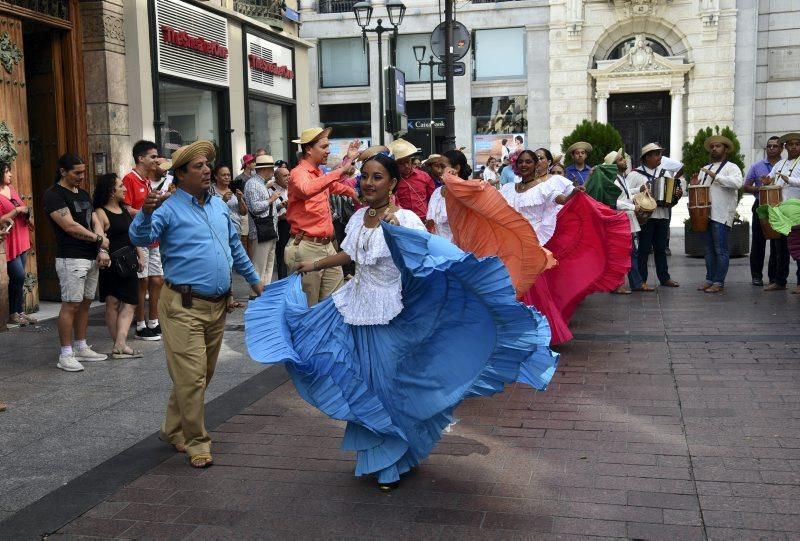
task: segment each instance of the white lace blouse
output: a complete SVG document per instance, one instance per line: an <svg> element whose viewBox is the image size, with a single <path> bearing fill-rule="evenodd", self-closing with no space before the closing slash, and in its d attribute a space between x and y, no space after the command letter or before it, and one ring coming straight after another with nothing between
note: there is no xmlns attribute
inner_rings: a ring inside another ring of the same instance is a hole
<svg viewBox="0 0 800 541"><path fill-rule="evenodd" d="M394 264L380 224L374 228L364 227L364 215L369 208L365 207L356 211L349 220L345 230L346 235L341 247L356 263L356 269L354 277L332 295L334 304L346 323L353 325L380 325L387 324L403 310L400 270ZM411 211L398 209L395 214L401 226L425 231L424 225L416 214Z"/></svg>
<svg viewBox="0 0 800 541"><path fill-rule="evenodd" d="M546 244L555 232L557 215L562 206L556 202L557 195L568 195L573 191L574 187L571 181L561 175L553 175L547 180L522 193L516 191L516 184L506 184L501 187L501 193L506 199L510 205L528 219L535 231L541 245Z"/></svg>
<svg viewBox="0 0 800 541"><path fill-rule="evenodd" d="M448 221L445 198L442 194L442 187L438 187L433 193L428 204L428 210L426 219L434 221L436 234L452 242L453 238L452 232Z"/></svg>

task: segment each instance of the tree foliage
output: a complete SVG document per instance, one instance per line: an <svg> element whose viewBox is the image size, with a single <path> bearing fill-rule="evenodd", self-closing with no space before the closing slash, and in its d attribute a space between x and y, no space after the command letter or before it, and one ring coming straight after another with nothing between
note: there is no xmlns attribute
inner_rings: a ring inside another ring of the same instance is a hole
<svg viewBox="0 0 800 541"><path fill-rule="evenodd" d="M728 161L734 163L744 172L744 157L740 152L740 143L734 131L728 127L720 128L718 125L713 128L707 127L700 130L691 142L688 141L683 144L683 154L682 161L684 164L684 174L686 179L690 179L694 174L699 172L701 168L709 164L709 154L704 147L705 140L713 135L721 135L728 138L733 144L733 151L728 154Z"/></svg>
<svg viewBox="0 0 800 541"><path fill-rule="evenodd" d="M592 165L597 165L602 164L605 157L609 152L618 150L624 146L622 138L618 131L611 125L594 121L585 120L577 125L573 131L562 140L561 149L564 155L565 165L569 165L573 162L572 157L566 153L567 149L573 144L580 141L587 142L592 145L593 149L588 158L588 163Z"/></svg>

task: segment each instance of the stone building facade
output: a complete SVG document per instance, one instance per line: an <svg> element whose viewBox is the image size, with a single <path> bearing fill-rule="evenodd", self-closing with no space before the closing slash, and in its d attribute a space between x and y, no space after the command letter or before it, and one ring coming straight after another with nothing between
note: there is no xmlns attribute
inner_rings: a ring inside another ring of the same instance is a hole
<svg viewBox="0 0 800 541"><path fill-rule="evenodd" d="M456 17L471 33L473 50L464 59L467 75L455 78L457 144L475 158L482 140L476 117L476 98L526 97L525 146L546 146L558 151L561 139L585 118L609 122L621 131L628 147L634 148L646 141L658 140L678 157L682 143L702 128L716 125L734 127L748 161L759 158L768 135L800 129L800 106L796 97L800 81L800 23L794 15L800 10L797 0L610 0L512 0L493 3L474 2L458 6ZM361 115L368 113L369 136L375 140L378 131L377 78L370 76L368 86L329 86L324 83L325 63L332 58L323 51L332 40L361 36L352 11L352 2L329 0L301 0L302 37L314 45L310 57L318 101L312 103L312 119L327 123L347 122L346 115L325 115L329 105L368 102ZM490 61L501 67L523 58L526 71L509 76L481 77L482 37L492 30L504 31L512 39L518 30L525 37L522 48L495 49ZM427 0L409 0L398 45L408 44L402 35L428 35L439 22L438 4ZM353 54L352 63L368 62L370 75L377 72L377 37L369 35L368 59ZM407 84L407 101L429 101L427 84ZM373 20L386 13L381 2L374 2ZM435 83L434 95L437 102L445 97L442 83ZM384 46L384 67L389 60L388 47ZM417 70L406 62L402 68Z"/></svg>

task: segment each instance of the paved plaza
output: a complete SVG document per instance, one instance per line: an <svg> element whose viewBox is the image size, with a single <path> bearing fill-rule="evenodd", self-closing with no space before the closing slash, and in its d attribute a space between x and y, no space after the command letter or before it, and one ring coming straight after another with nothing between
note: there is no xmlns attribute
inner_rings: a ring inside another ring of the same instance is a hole
<svg viewBox="0 0 800 541"><path fill-rule="evenodd" d="M381 494L372 479L353 477L353 454L339 450L343 424L328 419L299 398L282 367L262 368L244 354L241 311L230 319L221 365L210 389L207 413L213 432L215 465L207 470L191 470L185 458L154 438L169 387L161 346L147 343L145 360L97 363L78 375L55 370L53 324L0 336L0 380L9 411L0 415L0 538L26 539L49 538L210 539L393 538L426 539L564 539L599 537L643 539L787 539L800 537L800 336L797 332L800 297L787 292L765 293L750 284L747 258L732 259L730 280L722 296L694 291L704 273L703 260L684 257L679 230L673 229L671 272L683 287L634 296L593 295L580 307L573 321L576 340L562 347L558 373L544 394L518 384L496 397L467 400L457 411L459 421L420 468L404 478L398 491ZM108 342L97 312L90 333L95 345Z"/></svg>

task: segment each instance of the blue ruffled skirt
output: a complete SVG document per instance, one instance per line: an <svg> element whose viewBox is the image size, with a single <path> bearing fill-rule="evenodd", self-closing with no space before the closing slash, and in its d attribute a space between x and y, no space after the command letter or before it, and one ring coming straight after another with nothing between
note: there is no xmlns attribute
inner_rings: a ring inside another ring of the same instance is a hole
<svg viewBox="0 0 800 541"><path fill-rule="evenodd" d="M347 421L342 449L357 451L356 475L375 474L381 483L390 483L426 458L439 440L443 431L452 421L452 412L464 398L501 393L507 383L523 382L543 391L555 372L558 356L549 349L550 329L544 316L516 301L511 280L502 262L496 256L479 260L436 235L382 223L383 230L394 261L402 275L403 311L387 325L358 326L345 324L331 298L309 308L297 273L270 285L255 302L251 302L245 314L246 342L250 355L255 361L270 364L284 362L301 397L334 419Z"/></svg>

